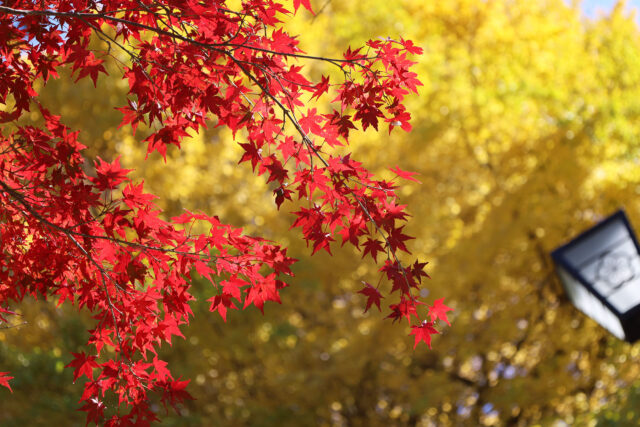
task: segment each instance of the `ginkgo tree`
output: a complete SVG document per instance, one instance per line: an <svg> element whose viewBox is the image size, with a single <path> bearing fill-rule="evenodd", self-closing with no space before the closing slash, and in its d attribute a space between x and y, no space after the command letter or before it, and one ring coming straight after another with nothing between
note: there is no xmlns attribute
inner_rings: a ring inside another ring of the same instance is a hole
<svg viewBox="0 0 640 427"><path fill-rule="evenodd" d="M188 381L173 377L165 362L157 357L158 346L178 335L191 316L189 288L194 271L212 284L210 309L226 320L227 311L278 302L294 261L281 246L223 222L213 213L185 212L167 221L141 182L133 182L118 160L86 159L77 133L39 99L37 88L68 68L76 81L88 77L95 83L114 63L129 91L116 107L123 115L121 126L130 126L151 154L156 151L165 157L169 146L179 146L186 138L211 126L229 128L245 153L238 160L269 182L278 209L287 199L294 208L292 228L299 228L313 253L349 243L380 264L379 272L391 285L365 283L361 293L367 297L367 309L391 294L389 319L407 320L416 344L424 340L430 347L436 319L447 321L447 308L439 299L430 307L418 297L426 263L420 260L402 262L400 256L411 237L403 232L409 214L396 198L398 179L417 180L396 165L392 180L377 179L348 153L349 133L358 129L412 129L403 99L419 87L410 56L422 53L410 40L372 39L363 48L348 48L340 59L305 54L280 24L302 6L312 12L309 0L293 0L293 6L270 0L221 1L75 0L32 1L18 0L0 4L0 120L3 124L0 139L0 321L10 324L14 306L28 296L71 304L90 313L94 321L86 349L72 354L73 379L84 381L81 409L87 412L87 421L112 425L145 424L158 419L149 402L154 395L169 407L191 398L186 389ZM339 72L311 79L303 69L305 63L320 63ZM9 387L10 373L0 373L0 384Z"/></svg>

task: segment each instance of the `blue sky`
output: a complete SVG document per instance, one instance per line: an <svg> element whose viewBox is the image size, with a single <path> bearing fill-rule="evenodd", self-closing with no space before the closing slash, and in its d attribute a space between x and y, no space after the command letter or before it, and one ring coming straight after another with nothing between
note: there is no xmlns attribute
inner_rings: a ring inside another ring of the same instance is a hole
<svg viewBox="0 0 640 427"><path fill-rule="evenodd" d="M610 11L617 1L615 0L583 0L582 4L582 8L587 16L592 17L597 16L597 11L599 10ZM640 0L627 0L627 7L629 8L640 9ZM636 11L636 18L638 18L638 14Z"/></svg>

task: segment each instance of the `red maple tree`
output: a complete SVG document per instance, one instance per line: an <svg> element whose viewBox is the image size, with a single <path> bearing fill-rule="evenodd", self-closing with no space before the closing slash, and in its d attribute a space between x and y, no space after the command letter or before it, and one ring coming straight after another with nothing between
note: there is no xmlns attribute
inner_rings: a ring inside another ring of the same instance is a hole
<svg viewBox="0 0 640 427"><path fill-rule="evenodd" d="M211 125L229 127L244 150L240 163L246 162L272 185L276 206L295 198L301 201L293 223L313 250L330 252L336 239L354 246L377 262L381 257L381 276L391 281L391 319L418 317L412 334L429 345L434 323L419 320L418 305L426 311L423 317L446 319L446 307L439 301L431 307L419 301L416 291L425 276L424 263L402 264L397 253L408 252L403 228L408 216L396 197L396 182L377 179L358 162L335 147L348 145L350 130L381 127L411 129L403 98L419 86L410 56L422 52L409 41L387 39L371 40L363 48L348 49L342 58L317 57L304 53L280 23L302 6L312 12L309 0L293 0L293 9L277 0L244 0L233 7L220 0L4 0L0 5L0 109L0 221L0 321L7 322L11 306L31 294L89 310L95 322L88 341L90 352L73 353L74 379L85 378L81 410L87 411L87 421L112 425L144 425L158 419L148 402L152 392L171 407L190 397L185 388L189 381L174 378L156 352L161 343L170 341L191 318L189 286L193 270L212 283L211 308L226 320L227 310L255 306L262 310L266 301L277 301L293 262L286 249L221 222L217 216L187 212L167 222L141 184L132 183L118 161L95 159L93 168L86 163L77 135L39 101L34 83L58 77L60 67L70 67L77 79L88 77L95 82L106 70L103 64L125 54L121 77L129 82L128 98L121 101L122 125L149 127L148 152L166 153L168 144L179 145L189 133ZM304 62L321 61L341 71L339 82L324 76L312 82L301 72ZM366 310L384 298L379 285L365 284ZM26 125L21 119L26 112L39 112L46 126ZM190 230L195 222L208 224L208 233L194 235ZM412 174L395 167L396 177L416 181ZM108 409L104 398L116 395L118 404ZM0 385L8 387L8 373L0 373ZM100 48L88 46L97 37Z"/></svg>

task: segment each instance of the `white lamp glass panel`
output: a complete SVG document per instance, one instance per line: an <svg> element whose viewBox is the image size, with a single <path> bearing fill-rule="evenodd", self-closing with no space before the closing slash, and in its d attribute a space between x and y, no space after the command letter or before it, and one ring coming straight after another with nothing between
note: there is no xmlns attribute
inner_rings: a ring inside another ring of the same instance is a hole
<svg viewBox="0 0 640 427"><path fill-rule="evenodd" d="M581 283L562 268L559 266L558 271L561 278L564 283L569 298L577 308L590 317L618 338L624 339L624 333L622 325L614 313L610 310L596 297L587 290L582 283Z"/></svg>
<svg viewBox="0 0 640 427"><path fill-rule="evenodd" d="M627 229L623 221L619 218L591 234L588 238L583 239L580 243L573 246L564 251L563 255L568 262L576 267L587 262L592 258L597 257L611 248L616 247L619 243L631 238Z"/></svg>
<svg viewBox="0 0 640 427"><path fill-rule="evenodd" d="M636 306L640 304L640 277L635 279L608 296L607 299L614 307L622 313L624 313Z"/></svg>

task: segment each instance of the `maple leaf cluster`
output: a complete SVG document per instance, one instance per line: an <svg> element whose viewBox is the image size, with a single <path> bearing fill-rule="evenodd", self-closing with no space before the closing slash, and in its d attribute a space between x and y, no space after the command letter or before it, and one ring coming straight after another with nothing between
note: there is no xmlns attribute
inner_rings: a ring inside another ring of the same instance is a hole
<svg viewBox="0 0 640 427"><path fill-rule="evenodd" d="M129 84L128 98L118 108L123 114L122 125L146 128L148 153L156 151L165 156L168 145L180 146L185 137L212 124L229 127L244 151L238 163L248 163L273 186L276 206L298 199L292 228L298 228L314 253L323 250L330 253L337 240L354 246L375 261L384 258L379 272L391 282L389 294L398 296L388 318L418 319L410 334L430 345L436 319L448 320L442 299L429 306L420 301L416 293L426 275L424 262L403 265L399 257L411 237L402 232L408 215L396 196L396 182L377 179L359 163L335 149L348 145L350 130L381 127L411 129L403 100L420 85L408 56L422 52L408 40L370 40L364 48L347 50L342 59L309 56L297 47L297 40L282 29L281 20L303 7L311 11L309 0L293 0L294 11L275 0L244 0L235 9L224 1L170 0L7 0L0 5L0 118L0 236L1 242L0 315L10 315L9 304L21 301L27 295L41 296L89 310L96 321L88 343L92 351L73 354L74 380L85 380L81 411L87 411L87 421L110 425L147 424L158 419L149 402L149 393L157 393L165 405L175 406L188 399L187 380L175 379L157 353L158 346L178 335L191 316L189 290L194 271L213 284L210 309L226 320L228 310L255 306L262 310L267 301L278 302L294 261L280 245L248 235L208 214L187 212L167 222L141 183L132 182L118 161L95 160L93 169L87 166L78 137L38 100L35 83L58 77L58 69L69 66L77 79L89 77L94 83L116 53L127 56L121 75ZM301 63L320 60L340 70L342 78L334 82L325 75L316 83L303 76ZM366 310L384 298L379 286L365 284ZM45 127L26 125L20 120L26 112L41 114ZM395 167L395 177L414 180L412 174ZM117 395L118 407L106 407L105 396ZM191 234L195 223L206 224L207 233ZM421 320L417 311L423 305L431 321ZM88 48L91 39L100 39L102 49ZM0 372L0 385L8 386L9 375ZM318 106L308 106L314 97Z"/></svg>

